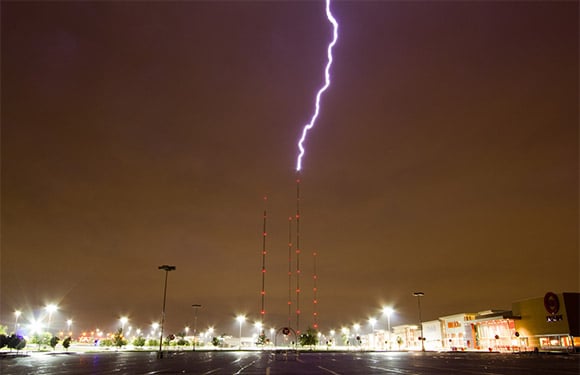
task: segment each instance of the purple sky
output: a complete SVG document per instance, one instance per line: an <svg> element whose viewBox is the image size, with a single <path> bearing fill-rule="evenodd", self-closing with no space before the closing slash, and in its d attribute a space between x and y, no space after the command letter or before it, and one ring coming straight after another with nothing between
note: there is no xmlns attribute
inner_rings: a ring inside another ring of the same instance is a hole
<svg viewBox="0 0 580 375"><path fill-rule="evenodd" d="M286 324L288 217L296 213L296 141L312 113L314 96L322 80L331 28L324 15L324 2L112 2L2 2L2 87L1 324L13 325L13 309L23 310L23 320L49 302L59 302L60 310L53 318L55 326L72 316L79 328L114 327L120 315L128 315L134 327L143 327L160 318L163 287L162 263L178 266L168 277L167 328L176 331L194 319L191 304L200 303L198 329L214 324L220 332L236 333L235 314L246 313L250 321L257 320L260 308L263 195L268 193L267 326ZM547 291L578 291L578 2L367 2L341 1L331 5L340 26L330 87L323 98L321 115L307 142L301 177L302 328L312 324L312 251L318 251L319 320L322 331L366 320L387 303L396 309L392 324L417 323L416 290L426 292L422 303L424 320L455 313L511 308L511 301L543 295Z"/></svg>

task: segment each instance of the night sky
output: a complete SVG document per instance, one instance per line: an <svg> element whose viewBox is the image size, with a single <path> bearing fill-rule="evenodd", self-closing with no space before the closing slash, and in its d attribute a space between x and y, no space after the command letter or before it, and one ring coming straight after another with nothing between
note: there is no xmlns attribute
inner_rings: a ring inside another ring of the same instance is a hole
<svg viewBox="0 0 580 375"><path fill-rule="evenodd" d="M128 315L133 326L144 328L161 316L164 273L156 268L164 263L178 267L169 274L166 329L176 331L193 321L192 303L200 304L198 330L214 324L219 332L237 334L236 314L245 313L250 323L258 319L260 307L263 197L268 194L266 301L266 326L283 326L287 319L288 217L296 214L296 141L313 112L313 98L321 83L332 29L325 16L323 2L195 2L2 2L1 324L12 326L14 309L22 310L21 324L51 301L60 304L52 318L54 327L72 317L76 329L114 329L120 316ZM312 251L317 251L319 323L323 332L378 316L383 305L394 306L392 325L418 322L417 303L411 292L423 290L422 313L424 321L456 313L511 308L511 301L544 295L547 291L579 291L578 201L578 2L432 2L342 1L331 4L340 25L330 88L323 97L321 114L307 141L300 186L301 303L301 329L312 324Z"/></svg>

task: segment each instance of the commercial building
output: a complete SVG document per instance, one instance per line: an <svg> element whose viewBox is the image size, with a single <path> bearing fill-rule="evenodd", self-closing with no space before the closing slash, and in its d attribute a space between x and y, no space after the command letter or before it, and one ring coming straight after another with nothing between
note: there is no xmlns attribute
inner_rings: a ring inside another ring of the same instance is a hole
<svg viewBox="0 0 580 375"><path fill-rule="evenodd" d="M521 351L580 351L580 293L558 293L548 292L543 296L512 302L512 310L488 310L475 313L462 313L441 317L434 321L422 322L425 350L450 350ZM400 350L421 350L421 327L410 325L393 326L394 341Z"/></svg>
<svg viewBox="0 0 580 375"><path fill-rule="evenodd" d="M544 351L569 351L573 350L580 351L580 293L557 293L548 292L545 296L514 302L512 306L512 313L520 318L515 321L515 335L520 346L537 348Z"/></svg>

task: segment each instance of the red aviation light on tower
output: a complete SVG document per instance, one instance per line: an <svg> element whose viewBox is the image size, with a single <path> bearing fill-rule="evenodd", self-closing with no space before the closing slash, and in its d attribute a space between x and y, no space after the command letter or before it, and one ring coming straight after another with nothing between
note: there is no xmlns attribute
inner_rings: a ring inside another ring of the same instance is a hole
<svg viewBox="0 0 580 375"><path fill-rule="evenodd" d="M288 313L287 322L288 326L291 326L292 304L292 246L293 248L292 239L292 215L288 219L288 299L287 303L288 307Z"/></svg>
<svg viewBox="0 0 580 375"><path fill-rule="evenodd" d="M266 251L267 223L267 196L264 196L264 203L265 207L263 213L263 228L262 232L263 240L263 244L261 253L262 255L262 266L261 270L262 280L262 286L260 294L261 296L261 308L260 313L262 317L262 322L265 315L265 294L266 296L265 287L266 261L267 249Z"/></svg>
<svg viewBox="0 0 580 375"><path fill-rule="evenodd" d="M316 330L318 327L318 310L317 312L318 304L317 292L318 290L317 283L318 279L317 272L317 255L318 255L316 251L314 251L313 254L313 325Z"/></svg>

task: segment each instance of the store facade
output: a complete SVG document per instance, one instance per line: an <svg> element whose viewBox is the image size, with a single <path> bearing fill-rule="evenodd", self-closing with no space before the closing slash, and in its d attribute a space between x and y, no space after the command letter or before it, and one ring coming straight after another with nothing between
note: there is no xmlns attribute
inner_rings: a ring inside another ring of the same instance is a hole
<svg viewBox="0 0 580 375"><path fill-rule="evenodd" d="M425 345L427 350L468 350L513 352L518 351L580 351L580 293L558 293L548 292L544 296L519 301L512 303L512 310L489 310L476 313L462 313L441 317L436 320L422 323L426 341ZM404 347L411 350L418 347L417 334L410 326L401 326L400 334L404 339Z"/></svg>
<svg viewBox="0 0 580 375"><path fill-rule="evenodd" d="M580 329L579 325L580 315L580 293L558 293L548 292L544 296L515 302L511 305L513 313L521 318L515 324L515 334L519 345L529 348L537 348L541 351L580 351Z"/></svg>

